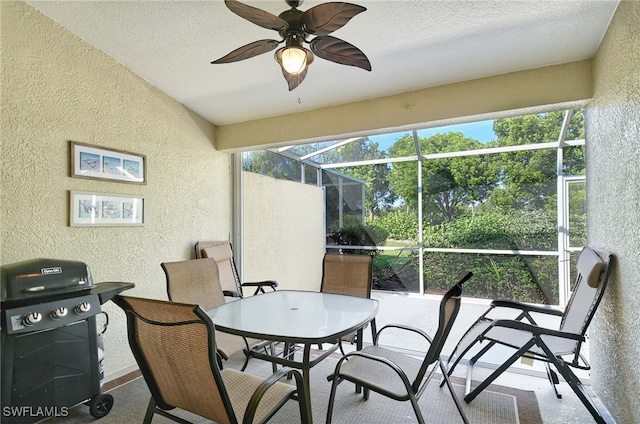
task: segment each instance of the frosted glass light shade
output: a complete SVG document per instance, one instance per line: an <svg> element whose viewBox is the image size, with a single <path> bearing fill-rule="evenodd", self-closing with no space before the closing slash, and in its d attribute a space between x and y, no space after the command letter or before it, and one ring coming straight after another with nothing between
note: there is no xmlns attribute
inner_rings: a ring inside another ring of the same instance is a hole
<svg viewBox="0 0 640 424"><path fill-rule="evenodd" d="M307 52L305 49L296 47L285 47L276 51L276 59L287 73L296 75L303 71L307 65Z"/></svg>

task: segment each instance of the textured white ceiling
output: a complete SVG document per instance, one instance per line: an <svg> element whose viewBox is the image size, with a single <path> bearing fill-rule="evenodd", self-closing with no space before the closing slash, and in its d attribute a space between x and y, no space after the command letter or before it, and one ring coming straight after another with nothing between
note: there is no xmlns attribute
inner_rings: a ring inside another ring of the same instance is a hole
<svg viewBox="0 0 640 424"><path fill-rule="evenodd" d="M487 0L441 1L348 0L368 8L332 35L358 46L371 60L372 72L337 64L318 58L313 62L303 83L291 93L271 52L244 61L214 66L210 62L243 45L261 39L280 39L277 33L254 25L229 11L222 0L184 1L46 1L31 0L30 4L192 110L216 125L221 125L303 111L477 78L591 58L596 52L617 5L618 0L492 1ZM283 1L246 0L245 3L277 15L290 7ZM304 10L324 2L307 0L299 9Z"/></svg>

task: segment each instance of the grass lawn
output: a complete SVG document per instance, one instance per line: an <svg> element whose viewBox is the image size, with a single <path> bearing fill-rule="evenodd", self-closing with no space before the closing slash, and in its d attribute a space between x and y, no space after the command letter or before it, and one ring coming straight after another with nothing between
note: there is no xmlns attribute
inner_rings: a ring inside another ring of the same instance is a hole
<svg viewBox="0 0 640 424"><path fill-rule="evenodd" d="M373 264L374 274L377 278L377 288L382 290L401 291L418 291L418 277L414 269L414 265L412 262L412 256L413 252L409 250L383 250L378 251ZM393 240L387 240L385 247L414 247L413 243Z"/></svg>

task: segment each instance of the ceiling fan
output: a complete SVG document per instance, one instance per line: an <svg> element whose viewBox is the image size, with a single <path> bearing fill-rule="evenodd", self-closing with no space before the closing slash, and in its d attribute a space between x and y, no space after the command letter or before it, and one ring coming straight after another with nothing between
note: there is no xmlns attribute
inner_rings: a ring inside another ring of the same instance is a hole
<svg viewBox="0 0 640 424"><path fill-rule="evenodd" d="M278 16L235 0L225 0L226 6L235 14L261 27L277 31L282 39L280 40L264 39L247 44L212 62L212 64L230 63L250 58L273 50L282 43L286 44L275 52L275 59L280 65L290 91L302 83L306 75L308 67L314 59L314 54L321 58L340 64L358 67L371 72L371 65L366 55L358 48L338 38L328 35L344 26L352 18L367 9L358 5L341 2L322 3L303 12L297 9L304 0L285 0L291 9L283 12ZM309 45L310 50L303 47L304 42Z"/></svg>

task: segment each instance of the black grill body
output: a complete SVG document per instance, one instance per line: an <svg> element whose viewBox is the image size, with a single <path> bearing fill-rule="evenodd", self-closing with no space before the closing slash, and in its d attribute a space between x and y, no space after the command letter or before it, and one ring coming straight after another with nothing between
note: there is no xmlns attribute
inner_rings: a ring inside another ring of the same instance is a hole
<svg viewBox="0 0 640 424"><path fill-rule="evenodd" d="M113 398L107 394L100 394L100 384L97 342L96 315L101 312L101 306L115 295L134 286L130 283L109 282L94 284L88 266L81 262L50 259L36 259L2 266L1 361L2 423L32 423L53 415L64 416L70 407L83 402L87 403L93 416L98 418L107 414L113 404Z"/></svg>

